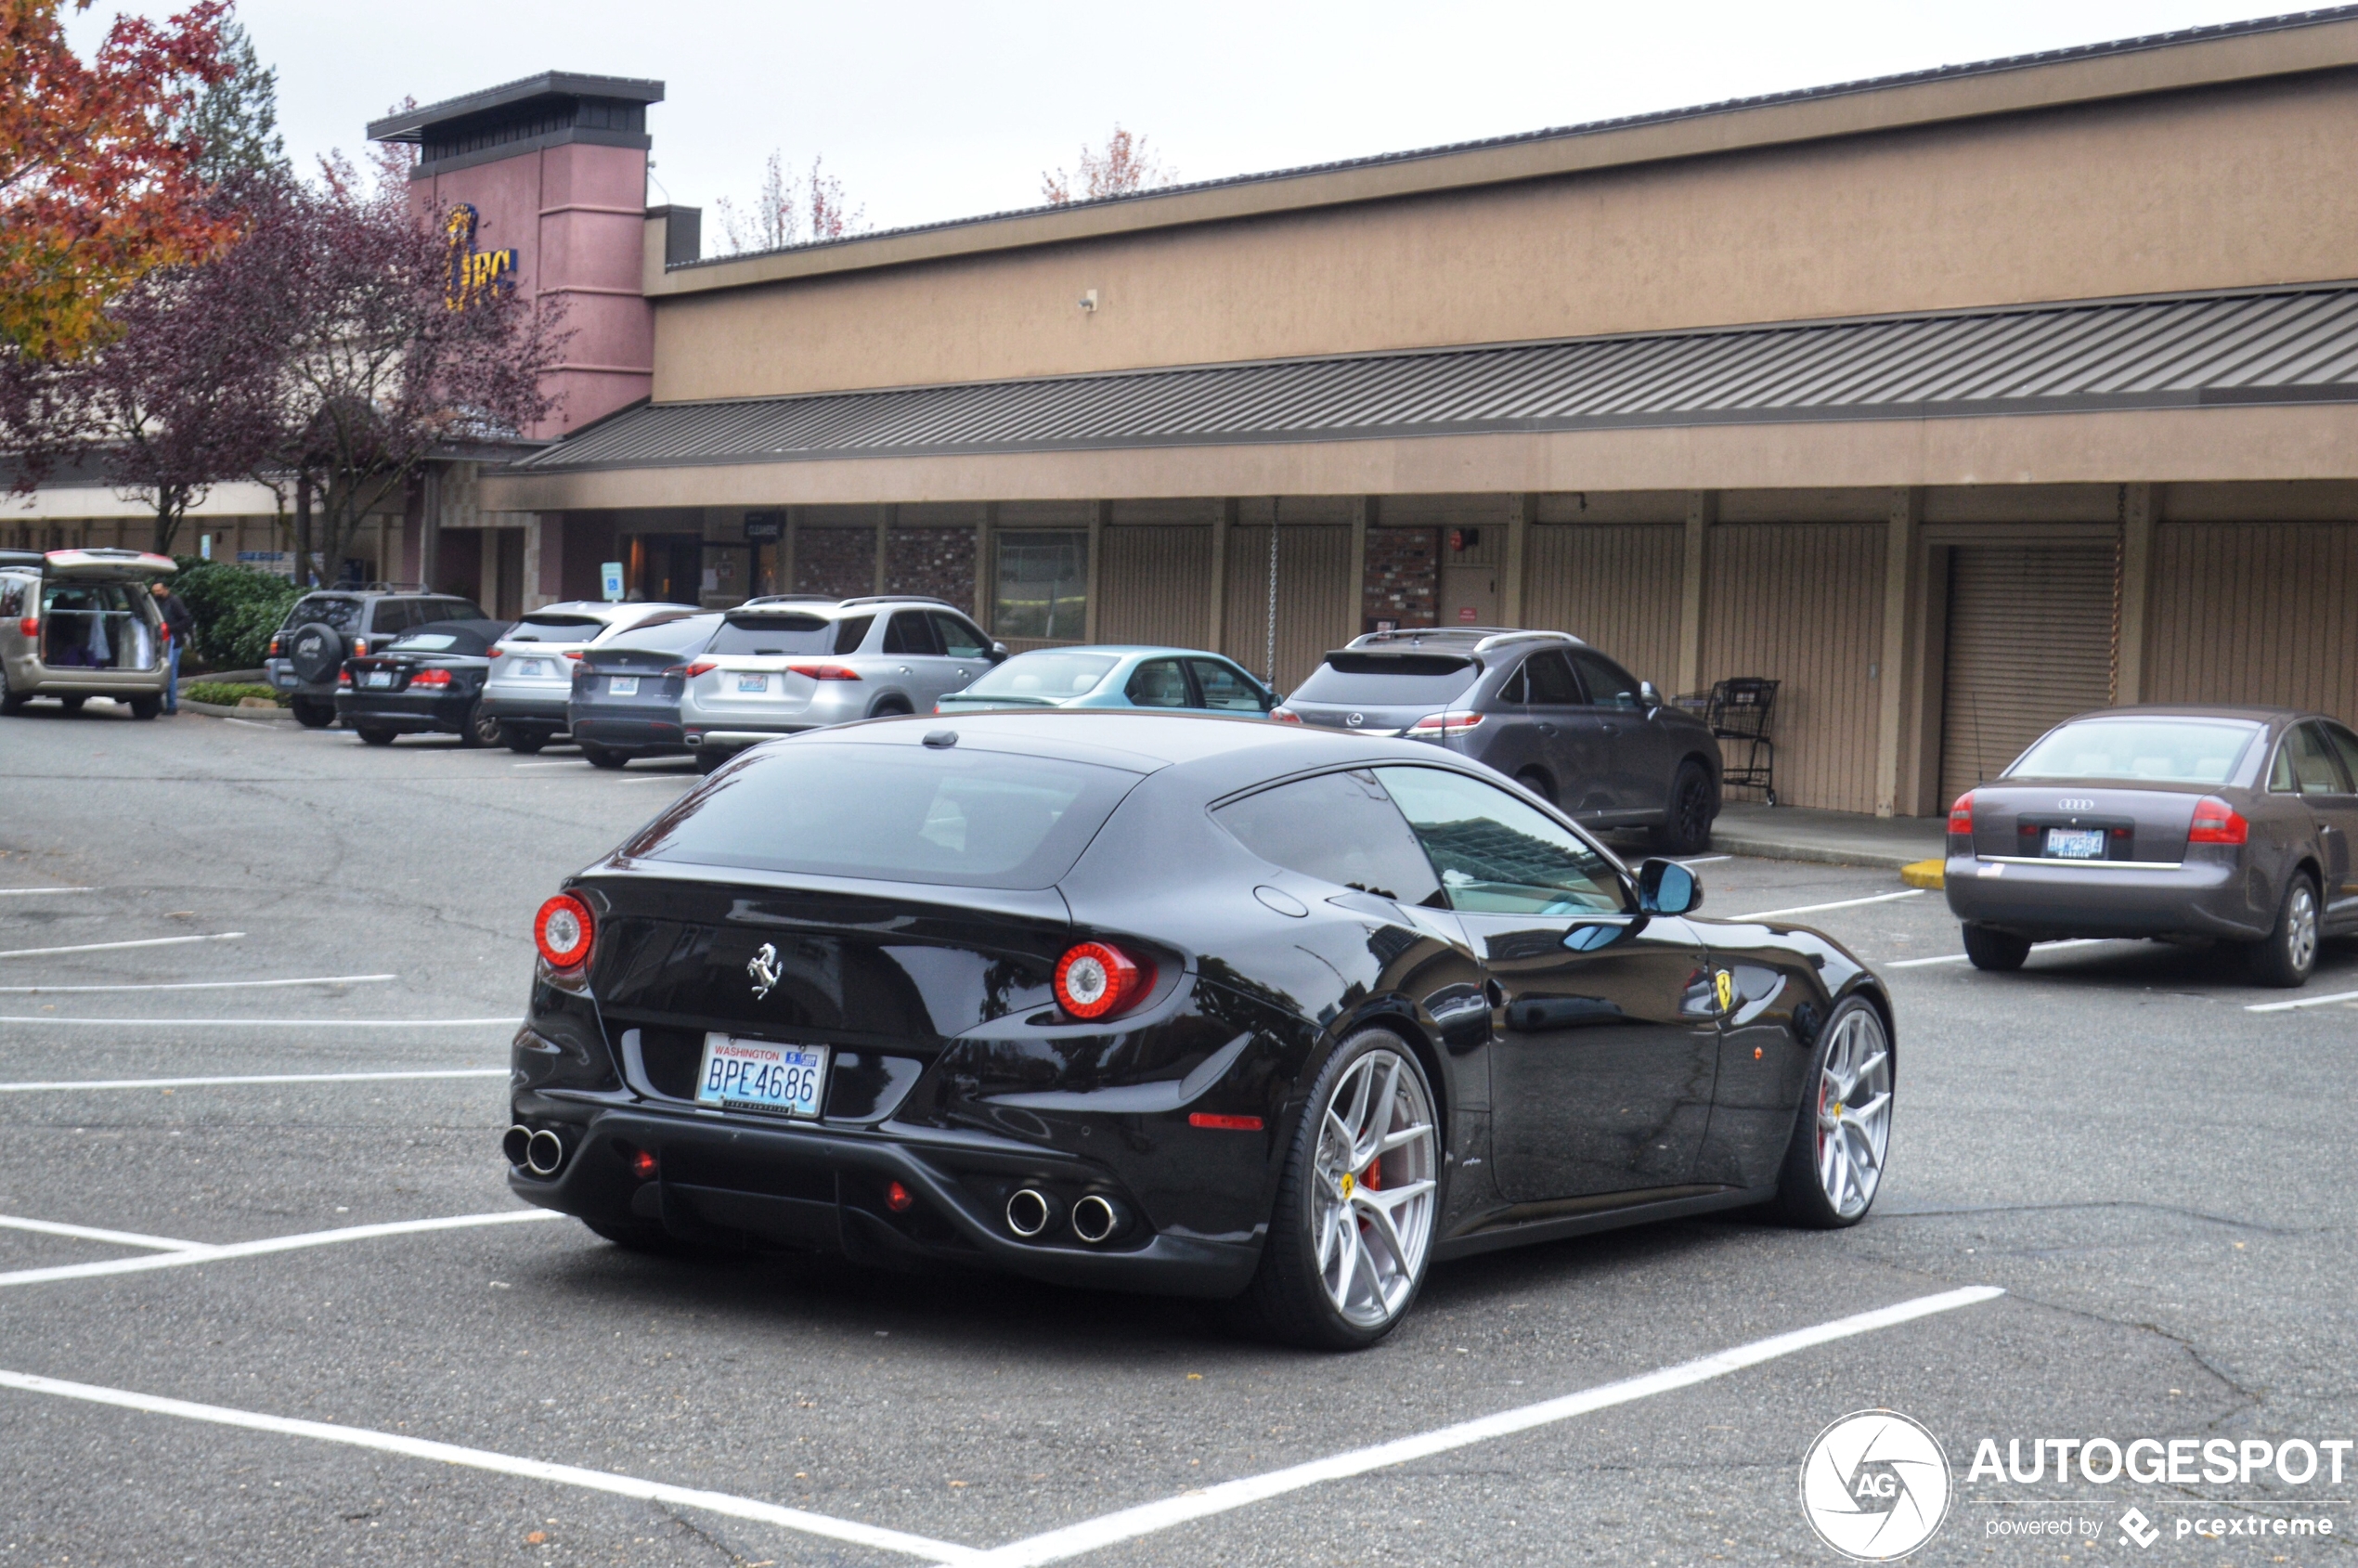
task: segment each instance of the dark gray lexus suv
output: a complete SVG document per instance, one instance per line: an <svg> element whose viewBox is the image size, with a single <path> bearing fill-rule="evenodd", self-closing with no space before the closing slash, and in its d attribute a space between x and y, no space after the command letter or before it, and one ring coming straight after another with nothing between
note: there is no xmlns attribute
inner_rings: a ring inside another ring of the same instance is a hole
<svg viewBox="0 0 2358 1568"><path fill-rule="evenodd" d="M1323 664L1271 715L1276 719L1424 739L1487 764L1590 826L1651 828L1657 846L1675 855L1706 849L1720 802L1720 757L1712 733L1696 716L1669 706L1651 681L1640 680L1596 650L1565 633L1472 628L1370 633L1326 655Z"/></svg>

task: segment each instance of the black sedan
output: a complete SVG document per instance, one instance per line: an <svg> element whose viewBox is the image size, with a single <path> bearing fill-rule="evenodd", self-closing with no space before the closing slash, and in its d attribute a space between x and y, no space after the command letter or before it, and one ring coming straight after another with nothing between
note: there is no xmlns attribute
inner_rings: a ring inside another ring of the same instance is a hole
<svg viewBox="0 0 2358 1568"><path fill-rule="evenodd" d="M1279 721L1404 735L1483 761L1588 827L1650 829L1655 847L1673 855L1706 849L1720 804L1721 754L1711 731L1692 714L1669 705L1657 689L1576 638L1560 632L1470 628L1369 633L1331 653L1271 716Z"/></svg>
<svg viewBox="0 0 2358 1568"><path fill-rule="evenodd" d="M334 700L337 719L370 745L386 746L402 733L451 733L466 746L494 744L499 740L498 723L481 711L480 699L491 663L490 651L510 624L485 619L431 622L413 628L374 654L343 661Z"/></svg>
<svg viewBox="0 0 2358 1568"><path fill-rule="evenodd" d="M2034 942L2066 938L2145 938L2230 942L2246 947L2255 978L2274 986L2301 986L2313 973L2322 935L2358 930L2358 881L2352 881L2352 841L2358 836L2358 734L2325 716L2259 707L2139 706L2085 713L2047 732L1990 784L1979 785L1955 801L1949 817L1944 890L1974 965L1988 970L2019 969Z"/></svg>
<svg viewBox="0 0 2358 1568"><path fill-rule="evenodd" d="M587 761L599 768L620 769L635 757L688 756L680 710L685 680L709 666L690 667L690 661L709 643L724 620L719 614L702 614L639 628L605 645L586 648L573 667L566 726Z"/></svg>
<svg viewBox="0 0 2358 1568"><path fill-rule="evenodd" d="M1380 1339L1409 1307L1432 1262L1634 1223L1759 1204L1808 1227L1854 1224L1872 1201L1887 1153L1896 1060L1890 1002L1875 977L1827 938L1782 925L1698 921L1692 874L1665 860L1631 872L1585 833L1478 765L1417 743L1225 719L1052 710L874 720L767 744L727 766L541 906L529 1014L512 1050L512 1188L628 1247L801 1247L885 1264L951 1262L1078 1285L1224 1299L1244 1325L1294 1343L1348 1349Z"/></svg>

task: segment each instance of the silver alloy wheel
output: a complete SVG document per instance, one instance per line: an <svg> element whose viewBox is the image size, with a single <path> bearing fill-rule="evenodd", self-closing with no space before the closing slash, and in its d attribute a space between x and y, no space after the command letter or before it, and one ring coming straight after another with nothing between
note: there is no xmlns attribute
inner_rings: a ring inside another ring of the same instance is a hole
<svg viewBox="0 0 2358 1568"><path fill-rule="evenodd" d="M1873 1199L1887 1149L1891 1102L1891 1078L1888 1043L1881 1020L1871 1006L1856 1006L1837 1022L1820 1072L1816 1099L1816 1162L1821 1189L1835 1213L1846 1221L1862 1214Z"/></svg>
<svg viewBox="0 0 2358 1568"><path fill-rule="evenodd" d="M1386 1325L1404 1308L1421 1273L1436 1219L1437 1139L1427 1092L1415 1067L1395 1051L1377 1049L1351 1063L1337 1082L1323 1110L1315 1160L1311 1221L1320 1279L1332 1304L1348 1322L1364 1328Z"/></svg>
<svg viewBox="0 0 2358 1568"><path fill-rule="evenodd" d="M2295 973L2305 973L2313 961L2318 944L2318 921L2315 896L2307 881L2301 880L2295 883L2287 909L2287 955Z"/></svg>

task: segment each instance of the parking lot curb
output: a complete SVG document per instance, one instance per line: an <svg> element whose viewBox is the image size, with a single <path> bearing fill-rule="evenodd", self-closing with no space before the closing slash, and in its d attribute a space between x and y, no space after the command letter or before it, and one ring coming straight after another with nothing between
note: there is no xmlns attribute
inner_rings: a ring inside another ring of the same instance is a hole
<svg viewBox="0 0 2358 1568"><path fill-rule="evenodd" d="M1709 848L1712 851L1755 858L1903 870L1916 862L1916 856L1843 845L1824 845L1792 841L1720 827L1715 829Z"/></svg>
<svg viewBox="0 0 2358 1568"><path fill-rule="evenodd" d="M292 709L274 705L254 707L198 702L183 697L180 706L183 710L211 717L269 720L292 719Z"/></svg>
<svg viewBox="0 0 2358 1568"><path fill-rule="evenodd" d="M1901 868L1901 880L1910 887L1940 891L1945 886L1945 862L1937 858L1914 862Z"/></svg>

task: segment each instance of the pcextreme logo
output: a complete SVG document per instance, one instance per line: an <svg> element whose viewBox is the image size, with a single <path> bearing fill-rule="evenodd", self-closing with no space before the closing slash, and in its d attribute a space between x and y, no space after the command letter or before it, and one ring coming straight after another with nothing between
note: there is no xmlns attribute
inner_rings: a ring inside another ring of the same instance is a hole
<svg viewBox="0 0 2358 1568"><path fill-rule="evenodd" d="M1908 1417L1891 1410L1869 1409L1843 1416L1825 1428L1808 1447L1801 1471L1801 1501L1806 1517L1820 1538L1837 1552L1859 1562L1887 1562L1908 1556L1936 1535L1948 1512L1953 1489L1946 1455L1929 1431Z"/></svg>

